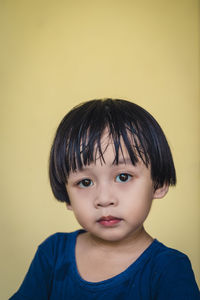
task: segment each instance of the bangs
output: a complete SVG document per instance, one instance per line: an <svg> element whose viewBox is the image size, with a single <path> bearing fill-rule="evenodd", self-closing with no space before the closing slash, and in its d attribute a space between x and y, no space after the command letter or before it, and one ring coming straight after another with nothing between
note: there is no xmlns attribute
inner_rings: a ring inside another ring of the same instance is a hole
<svg viewBox="0 0 200 300"><path fill-rule="evenodd" d="M123 158L124 162L126 158L123 150L125 146L132 164L135 165L140 158L147 167L149 163L148 152L144 145L146 145L143 137L139 136L132 132L130 128L120 128L120 131L116 131L116 127L110 126L113 124L103 124L99 123L99 128L92 127L83 129L83 131L80 135L80 138L71 138L75 136L73 132L67 143L66 148L66 154L65 158L67 167L66 170L65 177L68 177L70 172L73 172L77 170L81 170L85 166L95 163L97 159L100 160L101 164L105 164L104 154L106 151L109 144L111 143L113 144L114 154L115 155L113 163L117 165L119 161L119 156ZM101 140L105 133L107 134L105 143ZM101 132L101 127L103 129Z"/></svg>

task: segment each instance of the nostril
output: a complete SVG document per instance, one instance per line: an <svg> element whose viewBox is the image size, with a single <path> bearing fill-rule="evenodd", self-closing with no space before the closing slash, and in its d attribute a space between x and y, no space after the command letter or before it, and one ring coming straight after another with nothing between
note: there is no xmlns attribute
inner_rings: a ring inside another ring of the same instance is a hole
<svg viewBox="0 0 200 300"><path fill-rule="evenodd" d="M114 206L116 204L114 202L100 203L102 202L98 203L97 202L97 207L111 206Z"/></svg>

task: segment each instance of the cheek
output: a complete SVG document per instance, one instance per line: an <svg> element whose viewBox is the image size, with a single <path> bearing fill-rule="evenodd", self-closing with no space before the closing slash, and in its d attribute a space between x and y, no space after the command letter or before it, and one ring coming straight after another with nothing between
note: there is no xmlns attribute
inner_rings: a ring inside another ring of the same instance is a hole
<svg viewBox="0 0 200 300"><path fill-rule="evenodd" d="M145 216L148 215L149 212L151 208L152 202L150 199L144 201L140 201L142 200L140 199L136 200L133 200L129 202L126 206L126 211L127 211L129 215L133 215L135 217ZM125 205L124 206L125 208ZM123 207L122 208L123 210Z"/></svg>
<svg viewBox="0 0 200 300"><path fill-rule="evenodd" d="M147 216L150 210L152 203L153 196L152 193L152 188L147 188L138 186L138 188L135 187L133 190L127 190L127 192L126 197L125 197L123 202L122 209L123 211L123 207L126 207L126 209L129 213L130 214L134 215L137 219L137 215L138 217Z"/></svg>
<svg viewBox="0 0 200 300"><path fill-rule="evenodd" d="M86 197L84 192L83 191L71 190L69 189L68 193L70 201L70 208L73 212L76 218L79 219L86 218L90 213L91 209L91 205L89 197Z"/></svg>
<svg viewBox="0 0 200 300"><path fill-rule="evenodd" d="M140 203L136 202L136 204L133 200L133 204L129 206L128 205L126 212L124 209L122 216L124 216L128 223L133 224L131 225L135 227L139 226L144 223L149 214L151 208L151 204L150 200L148 203Z"/></svg>
<svg viewBox="0 0 200 300"><path fill-rule="evenodd" d="M80 225L85 228L85 226L87 222L90 218L89 214L88 213L89 210L88 210L87 206L77 205L78 204L73 202L71 206L71 209L74 215L74 216Z"/></svg>
<svg viewBox="0 0 200 300"><path fill-rule="evenodd" d="M148 202L153 199L154 191L154 190L150 181L150 183L143 182L142 180L138 180L138 181L122 186L117 190L117 195L120 197L127 199L131 199L137 202Z"/></svg>

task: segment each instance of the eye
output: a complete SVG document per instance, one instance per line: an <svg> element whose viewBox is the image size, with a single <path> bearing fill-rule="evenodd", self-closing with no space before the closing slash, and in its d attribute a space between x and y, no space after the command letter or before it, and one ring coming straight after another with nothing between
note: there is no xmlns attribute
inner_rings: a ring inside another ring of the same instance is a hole
<svg viewBox="0 0 200 300"><path fill-rule="evenodd" d="M84 188L92 186L93 184L92 180L88 178L84 179L78 182L77 185L82 188Z"/></svg>
<svg viewBox="0 0 200 300"><path fill-rule="evenodd" d="M116 176L116 182L128 182L132 177L133 176L127 173L122 173Z"/></svg>

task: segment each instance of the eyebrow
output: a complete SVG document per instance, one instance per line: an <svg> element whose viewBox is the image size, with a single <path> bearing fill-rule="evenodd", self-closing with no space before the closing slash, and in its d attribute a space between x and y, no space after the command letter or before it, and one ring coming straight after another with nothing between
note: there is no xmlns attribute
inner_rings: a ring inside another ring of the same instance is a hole
<svg viewBox="0 0 200 300"><path fill-rule="evenodd" d="M118 164L114 163L114 162L110 164L110 167L116 168L120 166L121 165L127 165L135 167L139 164L140 164L140 161L136 162L134 166L130 158L128 158L124 157L126 158L121 158L118 160ZM78 169L72 172L75 176L79 174L77 173L90 172L92 170L93 166L89 165L83 165L81 169Z"/></svg>
<svg viewBox="0 0 200 300"><path fill-rule="evenodd" d="M134 166L130 158L123 158L119 159L117 164L113 162L113 163L110 164L110 167L114 167L112 166L116 167L120 165L130 165ZM77 170L80 172L88 171L86 170L91 170L92 166L88 165L83 166L81 169ZM136 164L138 163L137 161Z"/></svg>
<svg viewBox="0 0 200 300"><path fill-rule="evenodd" d="M125 165L123 164L129 164L133 165L133 164L130 158L122 158L124 159L119 159L117 164L115 165L123 165L121 164Z"/></svg>

